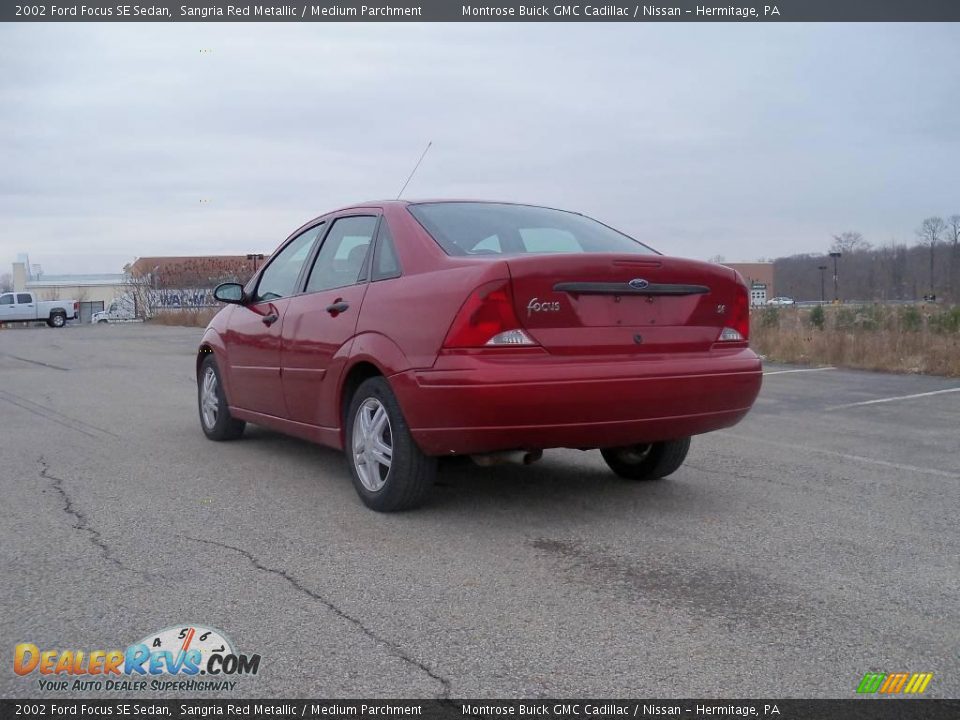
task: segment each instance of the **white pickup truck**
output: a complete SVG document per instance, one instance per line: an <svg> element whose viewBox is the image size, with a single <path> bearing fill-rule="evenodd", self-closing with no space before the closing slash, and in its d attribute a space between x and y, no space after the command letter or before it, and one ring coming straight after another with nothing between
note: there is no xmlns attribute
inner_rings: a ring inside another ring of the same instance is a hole
<svg viewBox="0 0 960 720"><path fill-rule="evenodd" d="M37 301L33 293L20 291L0 294L0 324L12 322L30 322L45 321L51 327L63 327L68 319L76 319L79 315L79 302L74 300Z"/></svg>

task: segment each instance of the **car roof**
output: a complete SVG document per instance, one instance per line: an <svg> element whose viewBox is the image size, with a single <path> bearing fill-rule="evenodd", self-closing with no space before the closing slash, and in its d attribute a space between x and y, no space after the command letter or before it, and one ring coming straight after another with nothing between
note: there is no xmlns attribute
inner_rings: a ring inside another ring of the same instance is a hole
<svg viewBox="0 0 960 720"><path fill-rule="evenodd" d="M460 198L419 198L415 199L390 199L372 200L360 203L356 203L329 211L323 215L374 206L396 206L405 207L411 205L427 204L450 203L491 204L521 206L547 209L576 214L582 214L576 211L533 203L499 200Z"/></svg>
<svg viewBox="0 0 960 720"><path fill-rule="evenodd" d="M288 236L288 240L313 225L325 217L353 210L359 210L372 208L405 207L422 204L449 203L498 204L547 209L583 216L580 212L541 205L508 201L449 198L442 198L428 199L397 199L373 200L360 203L356 203L330 210L309 220Z"/></svg>

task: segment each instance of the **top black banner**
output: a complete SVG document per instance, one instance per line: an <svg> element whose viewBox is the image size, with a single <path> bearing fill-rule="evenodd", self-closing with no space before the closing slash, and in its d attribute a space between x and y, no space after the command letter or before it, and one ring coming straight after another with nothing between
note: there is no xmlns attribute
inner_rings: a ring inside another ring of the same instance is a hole
<svg viewBox="0 0 960 720"><path fill-rule="evenodd" d="M60 2L1 3L0 21L27 22L350 22L695 22L960 22L960 0L783 0L716 2L677 0L654 3L619 2L601 3L569 2L540 4L518 0L368 0L362 3L351 0L323 0L319 2L262 3L209 1L205 2L170 2L166 0L127 4L113 0L89 0Z"/></svg>

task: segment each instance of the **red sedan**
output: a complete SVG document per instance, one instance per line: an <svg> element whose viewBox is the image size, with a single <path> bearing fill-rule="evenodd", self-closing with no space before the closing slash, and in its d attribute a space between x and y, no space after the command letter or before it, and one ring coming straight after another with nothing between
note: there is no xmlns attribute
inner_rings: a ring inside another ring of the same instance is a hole
<svg viewBox="0 0 960 720"><path fill-rule="evenodd" d="M355 486L364 503L379 512L410 508L422 502L434 481L439 456L470 455L480 464L537 460L546 448L598 448L614 473L633 480L655 480L676 471L685 459L691 436L737 424L750 409L761 387L760 359L748 348L748 289L735 271L721 266L665 256L608 226L580 214L518 204L452 201L426 202L387 201L336 210L306 223L287 239L246 286L228 282L216 288L216 299L229 304L210 322L196 356L202 431L214 441L240 437L247 421L346 451Z"/></svg>

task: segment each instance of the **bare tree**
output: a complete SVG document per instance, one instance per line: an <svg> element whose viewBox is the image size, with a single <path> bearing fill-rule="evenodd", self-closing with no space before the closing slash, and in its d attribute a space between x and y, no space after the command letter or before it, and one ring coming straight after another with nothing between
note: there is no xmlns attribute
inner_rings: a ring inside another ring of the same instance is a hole
<svg viewBox="0 0 960 720"><path fill-rule="evenodd" d="M720 254L711 257L707 259L707 262L717 264L723 264L725 261L725 257Z"/></svg>
<svg viewBox="0 0 960 720"><path fill-rule="evenodd" d="M936 245L947 230L947 226L943 219L939 217L928 217L922 223L916 232L921 241L928 246L930 251L929 258L929 272L930 296L935 297L934 268L935 270L935 251Z"/></svg>
<svg viewBox="0 0 960 720"><path fill-rule="evenodd" d="M131 263L124 267L124 278L123 283L124 293L133 310L135 317L141 319L148 318L150 314L150 300L151 280L150 273L142 273L137 271Z"/></svg>
<svg viewBox="0 0 960 720"><path fill-rule="evenodd" d="M0 292L8 292L13 290L13 286L12 275L9 273L0 274Z"/></svg>
<svg viewBox="0 0 960 720"><path fill-rule="evenodd" d="M833 242L830 248L830 252L840 252L844 254L848 254L857 251L871 249L870 243L866 241L861 233L854 231L846 231L837 235L833 235Z"/></svg>
<svg viewBox="0 0 960 720"><path fill-rule="evenodd" d="M960 302L960 214L953 214L947 220L947 238L950 243L950 258L949 262L950 276L950 289L951 297L954 303Z"/></svg>
<svg viewBox="0 0 960 720"><path fill-rule="evenodd" d="M947 236L954 247L960 244L960 214L954 214L949 217L946 222L947 228Z"/></svg>

